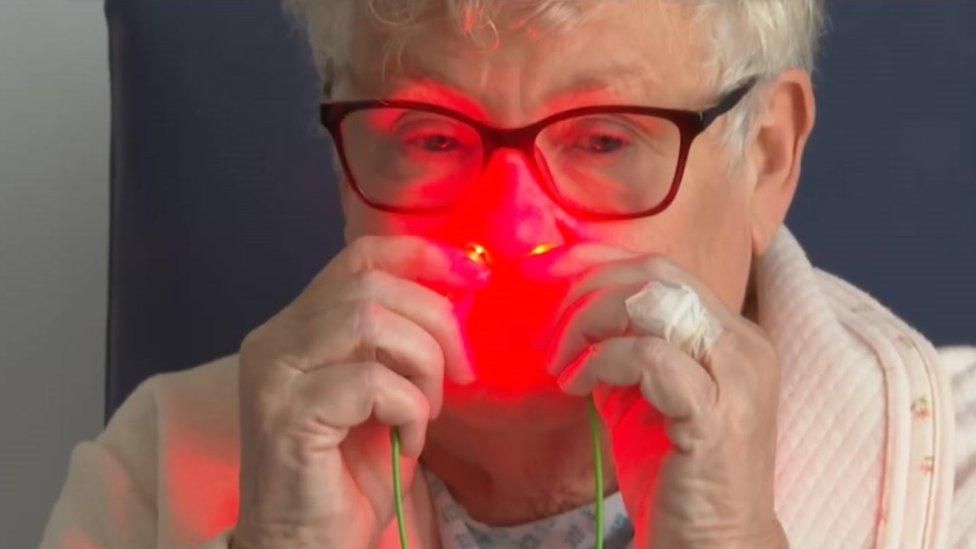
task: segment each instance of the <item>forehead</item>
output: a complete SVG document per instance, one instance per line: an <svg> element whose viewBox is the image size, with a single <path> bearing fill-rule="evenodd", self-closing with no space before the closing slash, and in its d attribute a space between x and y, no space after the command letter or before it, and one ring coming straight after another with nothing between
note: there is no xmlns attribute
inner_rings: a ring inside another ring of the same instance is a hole
<svg viewBox="0 0 976 549"><path fill-rule="evenodd" d="M500 30L497 42L484 48L459 35L446 18L428 20L417 35L403 35L401 56L383 57L391 33L378 31L366 20L369 16L360 12L355 18L348 75L338 74L334 95L353 97L402 97L442 103L503 124L520 122L581 104L628 103L694 108L709 95L704 89L706 44L686 2L645 0L592 2L577 22L559 31L531 24L516 30Z"/></svg>

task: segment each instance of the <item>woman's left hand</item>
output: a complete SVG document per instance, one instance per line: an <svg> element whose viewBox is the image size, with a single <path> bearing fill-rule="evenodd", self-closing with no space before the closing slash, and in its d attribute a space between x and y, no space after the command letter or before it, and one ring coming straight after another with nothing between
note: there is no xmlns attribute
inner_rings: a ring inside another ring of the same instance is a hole
<svg viewBox="0 0 976 549"><path fill-rule="evenodd" d="M708 287L663 255L653 255L603 262L583 273L572 283L557 316L557 329L547 366L566 393L583 397L591 393L611 437L618 484L635 530L635 547L672 548L788 548L787 538L775 514L773 482L780 375L779 357L761 327L728 308ZM700 362L660 337L639 330L631 324L623 301L653 280L683 283L695 290L705 308L721 322L723 331Z"/></svg>

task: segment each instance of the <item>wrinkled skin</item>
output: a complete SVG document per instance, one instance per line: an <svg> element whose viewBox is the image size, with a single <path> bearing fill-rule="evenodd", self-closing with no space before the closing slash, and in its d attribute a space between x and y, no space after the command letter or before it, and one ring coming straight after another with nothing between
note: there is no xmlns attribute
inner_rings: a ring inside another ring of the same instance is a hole
<svg viewBox="0 0 976 549"><path fill-rule="evenodd" d="M803 149L815 118L810 75L795 68L778 74L761 93L759 115L748 136L740 169L728 170L733 153L718 139L727 117L720 118L692 147L680 192L666 211L651 217L605 223L574 218L546 197L518 151L499 149L458 208L435 217L395 214L370 208L340 182L346 238L358 262L338 259L318 291L308 291L242 346L242 366L252 373L242 397L242 428L250 427L242 460L242 521L242 530L257 546L299 523L310 540L356 540L343 546L369 546L380 536L393 547L388 426L404 426L405 452L441 478L474 519L493 525L518 525L593 501L593 467L584 395L593 393L602 419L607 491L621 490L640 547L782 547L787 542L773 508L772 481L780 363L748 304L752 261L764 252L784 219L797 186ZM357 15L351 72L339 72L332 99L399 97L443 104L495 125L515 128L564 109L591 104L638 104L697 110L711 105L720 91L710 87L704 60L708 45L681 2L596 2L587 19L566 34L529 29L502 34L497 48L483 51L437 27L405 45L402 68L389 64L381 77L382 36ZM492 284L463 284L449 275L456 263L418 252L421 245L394 238L410 234L449 255L474 240L526 273L526 280L548 280L560 290L547 296L552 311L506 339L512 364L525 373L517 391L502 393L489 384L502 364L484 361L464 333L478 313L478 295ZM657 336L628 328L622 300L653 279L690 284L726 330L705 359L697 362ZM290 464L268 448L280 447L259 419L276 416L251 410L260 401L287 418L320 418L327 430L290 431L303 459ZM304 365L303 373L280 374L297 386L313 372L322 371L317 390L274 391L262 369L286 368ZM290 486L318 486L317 498L303 499L284 489L273 498L259 488L282 479ZM315 396L348 403L348 412L320 404L315 414L302 416L300 403L312 410ZM463 356L471 357L484 376L467 384ZM404 463L405 490L414 495L415 460ZM324 521L346 537L306 526ZM349 324L347 307L372 321ZM418 494L407 503L420 510L430 503ZM547 254L528 256L541 243L554 246ZM430 530L422 521L410 521L411 530ZM437 318L419 316L425 306L437 311ZM301 349L324 349L315 361ZM537 352L541 340L549 341L548 353ZM358 368L367 362L373 373L364 376ZM403 257L427 257L432 266Z"/></svg>

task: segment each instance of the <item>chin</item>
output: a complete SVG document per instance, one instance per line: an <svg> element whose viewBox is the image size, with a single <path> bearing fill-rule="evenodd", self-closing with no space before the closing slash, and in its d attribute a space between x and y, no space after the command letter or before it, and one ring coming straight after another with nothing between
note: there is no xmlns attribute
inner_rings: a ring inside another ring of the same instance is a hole
<svg viewBox="0 0 976 549"><path fill-rule="evenodd" d="M542 371L540 376L521 377L518 384L497 385L485 382L480 379L466 386L447 381L444 388L444 406L442 416L485 431L498 430L509 430L516 426L519 432L530 432L536 429L548 432L559 426L576 423L586 414L586 399L566 394L560 390L553 377Z"/></svg>

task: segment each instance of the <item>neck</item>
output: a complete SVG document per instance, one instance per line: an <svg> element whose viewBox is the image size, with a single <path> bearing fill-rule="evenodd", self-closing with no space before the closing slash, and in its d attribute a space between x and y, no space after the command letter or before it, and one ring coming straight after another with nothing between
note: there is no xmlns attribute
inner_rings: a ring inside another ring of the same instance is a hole
<svg viewBox="0 0 976 549"><path fill-rule="evenodd" d="M581 406L581 412L573 421L565 423L563 427L542 432L527 425L523 427L508 425L503 429L475 431L450 416L447 409L429 428L427 442L421 460L424 466L444 482L454 499L465 508L472 519L490 526L511 526L553 516L594 501L595 474L590 432L585 407ZM604 469L604 496L614 493L617 489L609 440L601 428Z"/></svg>

